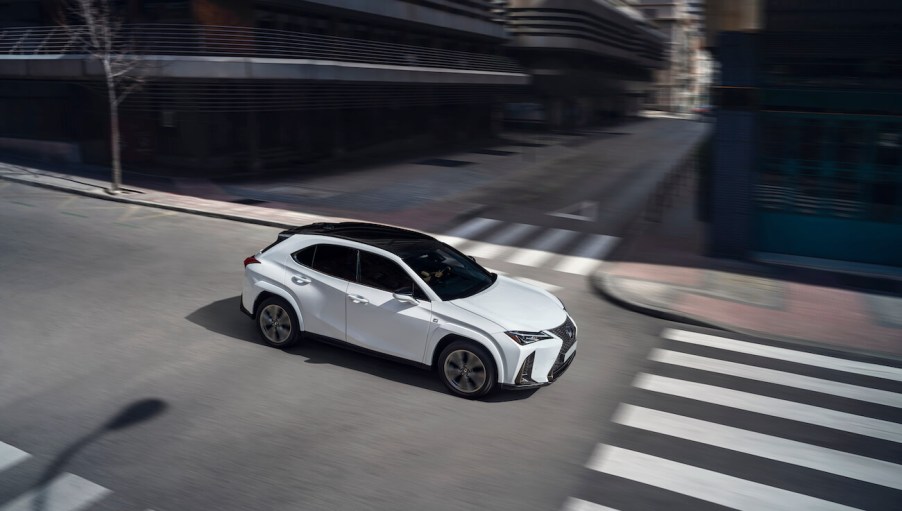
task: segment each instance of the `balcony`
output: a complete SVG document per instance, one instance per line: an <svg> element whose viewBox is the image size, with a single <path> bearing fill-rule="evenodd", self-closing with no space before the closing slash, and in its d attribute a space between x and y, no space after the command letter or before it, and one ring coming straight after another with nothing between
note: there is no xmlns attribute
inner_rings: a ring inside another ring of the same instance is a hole
<svg viewBox="0 0 902 511"><path fill-rule="evenodd" d="M146 76L169 78L264 79L353 81L526 85L530 79L515 62L503 56L471 53L356 39L265 29L227 26L154 24L123 26L115 45L147 64L140 67L140 72ZM89 57L73 35L63 27L21 27L0 30L0 76L28 78L93 78L103 75L99 63ZM85 27L71 27L83 31Z"/></svg>

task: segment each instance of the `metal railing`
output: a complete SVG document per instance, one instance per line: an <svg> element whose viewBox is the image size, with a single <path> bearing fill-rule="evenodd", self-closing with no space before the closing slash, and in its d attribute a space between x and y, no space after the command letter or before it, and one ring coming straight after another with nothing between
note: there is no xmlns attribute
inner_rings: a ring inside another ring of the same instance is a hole
<svg viewBox="0 0 902 511"><path fill-rule="evenodd" d="M279 30L226 26L178 24L124 25L115 41L115 46L135 55L241 57L340 61L379 65L437 68L472 71L522 73L523 69L510 59L500 55L480 54L391 43ZM77 55L87 53L72 30L84 32L85 27L57 27L21 27L0 29L0 59L4 55L51 55L66 54Z"/></svg>

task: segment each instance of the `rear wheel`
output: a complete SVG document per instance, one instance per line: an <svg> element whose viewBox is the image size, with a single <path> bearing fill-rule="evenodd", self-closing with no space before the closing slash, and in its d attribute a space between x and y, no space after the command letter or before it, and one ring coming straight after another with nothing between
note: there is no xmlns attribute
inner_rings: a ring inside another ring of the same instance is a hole
<svg viewBox="0 0 902 511"><path fill-rule="evenodd" d="M470 399L474 399L488 395L495 389L497 381L497 370L492 356L482 347L471 341L456 341L449 344L441 353L438 360L438 367L439 377L453 394Z"/></svg>
<svg viewBox="0 0 902 511"><path fill-rule="evenodd" d="M260 304L257 316L257 326L263 340L267 345L278 348L286 348L296 344L300 336L299 321L292 307L283 299L276 297L269 297Z"/></svg>

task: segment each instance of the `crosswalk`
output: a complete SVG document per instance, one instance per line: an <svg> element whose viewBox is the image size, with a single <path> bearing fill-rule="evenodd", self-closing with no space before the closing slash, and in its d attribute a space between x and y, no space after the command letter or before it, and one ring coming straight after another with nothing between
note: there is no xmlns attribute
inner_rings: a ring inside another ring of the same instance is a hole
<svg viewBox="0 0 902 511"><path fill-rule="evenodd" d="M81 511L90 509L112 494L111 490L72 473L63 472L40 482L22 492L7 502L0 498L0 511ZM19 465L31 459L32 455L11 445L0 441L0 482Z"/></svg>
<svg viewBox="0 0 902 511"><path fill-rule="evenodd" d="M803 349L793 349L685 330L668 329L661 333L662 343L649 354L647 367L634 378L630 392L614 413L606 441L597 445L586 464L585 483L563 504L562 511L632 511L652 509L685 510L725 509L756 510L902 510L902 368L862 357L842 358Z"/></svg>
<svg viewBox="0 0 902 511"><path fill-rule="evenodd" d="M619 242L618 237L527 224L503 222L495 219L478 217L470 220L437 236L437 238L476 258L504 261L525 266L546 268L571 274L586 275L596 268Z"/></svg>

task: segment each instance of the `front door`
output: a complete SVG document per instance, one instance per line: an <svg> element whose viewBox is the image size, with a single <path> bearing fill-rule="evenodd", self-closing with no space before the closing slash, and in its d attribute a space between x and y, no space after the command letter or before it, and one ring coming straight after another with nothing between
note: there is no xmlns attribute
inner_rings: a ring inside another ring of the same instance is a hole
<svg viewBox="0 0 902 511"><path fill-rule="evenodd" d="M423 362L427 338L432 318L431 304L418 289L411 276L396 263L388 258L361 250L360 255L359 283L351 283L347 288L347 341L356 345L390 355L418 362ZM413 300L400 300L394 297L395 292L411 296Z"/></svg>

